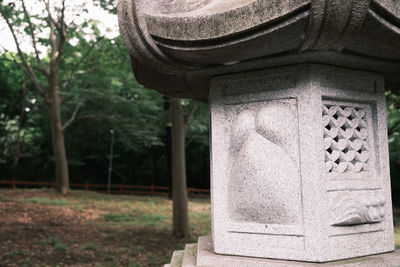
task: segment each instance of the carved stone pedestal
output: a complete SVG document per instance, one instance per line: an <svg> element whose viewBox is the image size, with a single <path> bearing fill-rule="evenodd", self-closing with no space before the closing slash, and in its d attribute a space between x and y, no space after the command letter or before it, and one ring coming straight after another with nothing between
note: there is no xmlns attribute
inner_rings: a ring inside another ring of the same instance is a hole
<svg viewBox="0 0 400 267"><path fill-rule="evenodd" d="M185 250L181 251L175 251L170 264L165 265L165 267L193 267L197 266L202 267L281 267L378 267L396 267L400 266L400 251L393 252L370 256L346 260L324 263L310 263L293 261L277 260L233 256L219 255L214 253L213 250L211 237L200 237L197 244L189 244L185 246Z"/></svg>
<svg viewBox="0 0 400 267"><path fill-rule="evenodd" d="M193 99L209 103L211 112L211 189L213 253L239 256L264 258L267 266L276 266L274 259L298 261L300 266L307 266L305 262L327 262L391 252L394 247L384 89L400 88L400 0L144 0L119 0L118 10L121 35L128 49L137 81L143 85L173 97ZM213 257L215 263L206 266L243 266L232 262L230 256ZM178 261L188 253L176 252L174 259ZM378 266L394 266L387 259L383 260ZM381 257L377 255L369 266L375 266ZM227 265L220 264L221 260L229 259Z"/></svg>
<svg viewBox="0 0 400 267"><path fill-rule="evenodd" d="M220 254L315 262L324 262L394 251L393 227L383 78L377 74L317 64L301 64L291 66L217 77L212 80L210 90L212 141L212 221L214 252Z"/></svg>

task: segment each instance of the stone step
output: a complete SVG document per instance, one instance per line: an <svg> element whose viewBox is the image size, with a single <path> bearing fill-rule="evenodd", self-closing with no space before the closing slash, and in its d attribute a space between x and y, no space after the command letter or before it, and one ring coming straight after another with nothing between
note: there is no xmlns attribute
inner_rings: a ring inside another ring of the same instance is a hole
<svg viewBox="0 0 400 267"><path fill-rule="evenodd" d="M171 267L181 267L184 255L184 250L180 250L178 251L174 251L171 259L171 263L168 265Z"/></svg>
<svg viewBox="0 0 400 267"><path fill-rule="evenodd" d="M185 247L183 260L182 265L182 267L195 267L196 265L197 248L197 244L186 244Z"/></svg>
<svg viewBox="0 0 400 267"><path fill-rule="evenodd" d="M248 267L325 267L373 267L377 266L382 267L400 267L400 249L390 253L379 254L371 256L357 258L339 261L319 263L292 261L246 257L213 254L212 242L211 237L199 237L199 241L198 244L189 244L185 246L185 250L174 251L170 264L163 265L166 267Z"/></svg>

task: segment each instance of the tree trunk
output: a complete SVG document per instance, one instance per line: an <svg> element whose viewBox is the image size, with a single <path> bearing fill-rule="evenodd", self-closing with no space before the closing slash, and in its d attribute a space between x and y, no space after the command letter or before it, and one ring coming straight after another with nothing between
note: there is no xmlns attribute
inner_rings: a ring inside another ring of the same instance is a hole
<svg viewBox="0 0 400 267"><path fill-rule="evenodd" d="M69 193L69 176L65 145L64 136L64 132L62 128L62 124L60 108L60 97L54 93L49 95L49 101L48 108L50 119L51 130L53 146L53 152L55 164L55 168L56 188L60 193L65 194Z"/></svg>
<svg viewBox="0 0 400 267"><path fill-rule="evenodd" d="M155 161L154 152L152 148L149 148L148 153L148 157L150 165L149 168L149 174L151 182L151 185L155 186L156 170L156 166Z"/></svg>
<svg viewBox="0 0 400 267"><path fill-rule="evenodd" d="M188 214L188 203L186 181L185 147L185 123L180 99L175 99L171 99L172 123L172 165L173 187L173 235L186 238L190 236Z"/></svg>
<svg viewBox="0 0 400 267"><path fill-rule="evenodd" d="M172 200L172 158L171 141L172 143L171 136L171 127L172 126L168 125L165 128L165 148L167 177L167 184L170 188L169 192L168 193L168 198ZM164 104L163 103L164 111L167 113L170 109L170 98L167 96L163 96L163 100Z"/></svg>

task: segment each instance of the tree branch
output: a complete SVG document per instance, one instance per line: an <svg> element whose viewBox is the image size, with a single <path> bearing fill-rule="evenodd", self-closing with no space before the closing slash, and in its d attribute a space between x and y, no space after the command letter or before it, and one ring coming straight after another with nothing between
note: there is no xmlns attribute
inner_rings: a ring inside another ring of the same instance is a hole
<svg viewBox="0 0 400 267"><path fill-rule="evenodd" d="M76 77L74 77L74 75L79 67L87 58L96 46L104 37L105 36L101 36L89 47L85 53L75 65L73 66L71 71L69 75L69 79L65 82L64 83L63 87L64 89L66 88L73 83L76 79ZM87 73L93 70L95 68L93 68L86 70L85 73Z"/></svg>
<svg viewBox="0 0 400 267"><path fill-rule="evenodd" d="M198 103L194 103L191 108L188 114L184 115L184 121L185 127L193 117L195 112L197 109L199 105Z"/></svg>
<svg viewBox="0 0 400 267"><path fill-rule="evenodd" d="M75 109L71 117L62 127L62 131L64 131L76 120L76 116L79 110L82 105L82 103L79 103L75 108Z"/></svg>
<svg viewBox="0 0 400 267"><path fill-rule="evenodd" d="M49 38L50 42L51 49L50 64L50 68L49 72L51 73L51 65L53 65L57 56L57 48L56 50L57 44L57 39L55 33L55 28L58 27L56 22L52 15L49 0L42 0L45 6L45 8L47 12L48 21L47 22L49 26L50 30Z"/></svg>
<svg viewBox="0 0 400 267"><path fill-rule="evenodd" d="M400 120L398 120L388 131L388 136L390 136L394 133L396 129L400 124Z"/></svg>
<svg viewBox="0 0 400 267"><path fill-rule="evenodd" d="M78 116L77 120L89 119L96 118L112 118L113 116L102 114L86 114L88 115L84 115Z"/></svg>
<svg viewBox="0 0 400 267"><path fill-rule="evenodd" d="M64 90L66 89L72 84L80 77L87 74L88 73L92 71L96 68L96 66L88 69L87 69L83 72L70 77L67 81L63 83L62 87Z"/></svg>
<svg viewBox="0 0 400 267"><path fill-rule="evenodd" d="M41 73L41 74L47 78L49 77L49 73L48 73L47 69L42 66L38 66L32 65L32 68L36 70Z"/></svg>
<svg viewBox="0 0 400 267"><path fill-rule="evenodd" d="M67 38L67 29L64 19L65 21L65 0L62 1L61 15L58 23L59 27L58 28L59 33L58 38L58 50L57 61L58 65L61 61L64 53L65 45Z"/></svg>
<svg viewBox="0 0 400 267"><path fill-rule="evenodd" d="M46 0L42 0L42 1L45 5L45 7L48 13L48 17L50 20L54 25L55 26L57 26L57 22L54 19L52 15L52 13L50 9L50 5L49 0L46 3Z"/></svg>
<svg viewBox="0 0 400 267"><path fill-rule="evenodd" d="M41 64L42 66L42 62L40 58L38 49L37 48L36 38L32 21L31 20L30 15L27 10L26 8L25 1L23 0L21 0L24 13L28 23L33 46L35 53L36 58L40 66Z"/></svg>
<svg viewBox="0 0 400 267"><path fill-rule="evenodd" d="M35 86L35 87L41 96L47 101L48 101L48 97L45 91L41 85L40 84L36 76L36 75L32 69L24 55L24 54L21 49L13 27L11 23L7 17L2 12L1 14L5 20L8 27L12 35L17 48L18 54L21 60L24 67L25 68L22 68L26 73L28 77L32 80Z"/></svg>

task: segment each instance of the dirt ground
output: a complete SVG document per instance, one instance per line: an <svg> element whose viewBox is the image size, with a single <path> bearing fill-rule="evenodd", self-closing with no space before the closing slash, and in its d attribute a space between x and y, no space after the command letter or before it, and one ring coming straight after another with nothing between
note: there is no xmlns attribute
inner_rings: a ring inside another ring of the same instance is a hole
<svg viewBox="0 0 400 267"><path fill-rule="evenodd" d="M50 191L37 190L0 190L0 266L159 266L168 262L174 249L182 249L185 243L195 241L181 239L171 236L170 227L170 219L171 203L168 199L141 197L123 197L115 196L108 198L101 196L101 194L81 192L71 196L61 198L56 194ZM194 219L206 217L209 212L209 200L204 200L190 205ZM193 234L206 234L210 230L205 226L194 225L201 230L193 229ZM153 217L140 213L139 209L144 210L149 209ZM209 217L203 220L205 224L209 221Z"/></svg>

